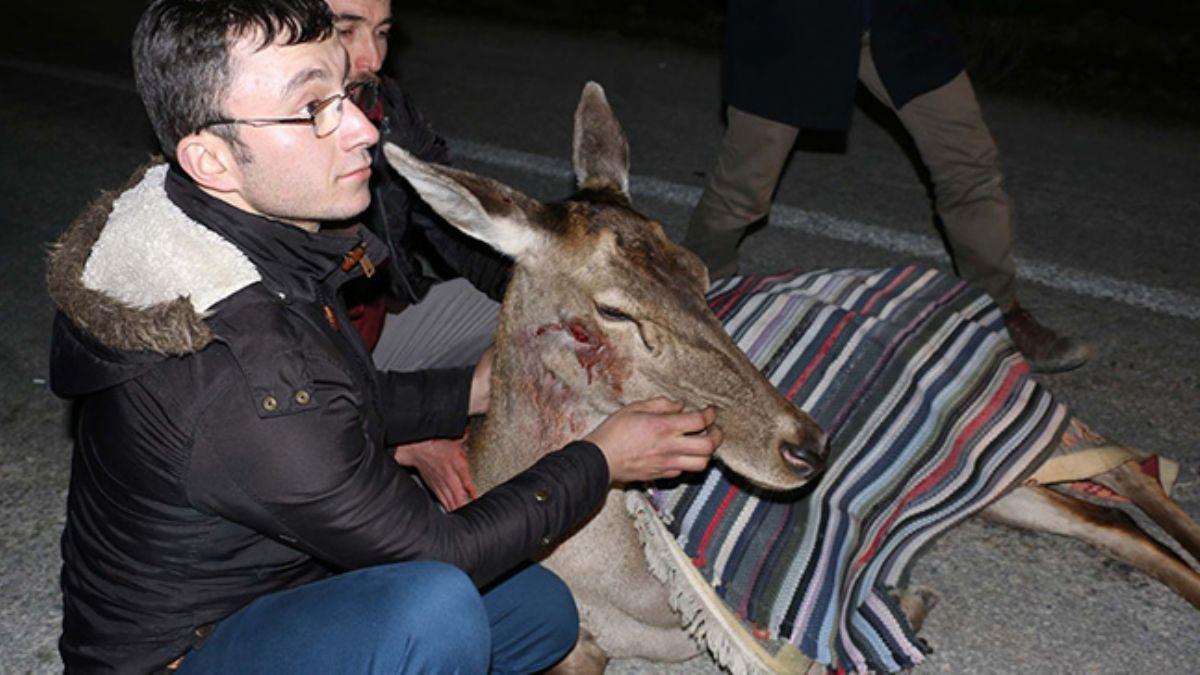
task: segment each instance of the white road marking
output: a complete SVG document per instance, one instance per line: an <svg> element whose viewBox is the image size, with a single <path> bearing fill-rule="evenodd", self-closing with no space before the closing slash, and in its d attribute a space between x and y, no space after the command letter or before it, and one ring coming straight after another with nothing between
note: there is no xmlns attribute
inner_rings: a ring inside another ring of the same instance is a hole
<svg viewBox="0 0 1200 675"><path fill-rule="evenodd" d="M1034 259L1020 259L1017 265L1022 279L1091 298L1110 300L1165 315L1200 321L1200 299L1172 289L1138 283ZM823 238L867 245L907 255L942 260L946 254L940 242L929 236L894 231L883 227L777 203L771 212L771 224ZM569 179L574 175L568 162L543 156L461 139L449 139L454 155L472 161L543 177ZM0 57L0 67L35 75L128 92L137 92L130 79L75 68L37 63L21 59ZM631 178L631 190L635 195L689 208L698 201L702 188L634 174Z"/></svg>
<svg viewBox="0 0 1200 675"><path fill-rule="evenodd" d="M1165 315L1200 321L1200 299L1175 290L1128 281L1035 259L1017 260L1021 279L1092 298L1111 300ZM835 240L863 244L906 255L943 260L946 254L941 242L930 236L899 232L879 226L777 203L771 210L771 225L796 230L809 235ZM454 155L475 162L550 178L570 179L573 175L569 162L460 139L454 139L449 141ZM634 174L631 178L631 192L636 196L658 200L669 204L691 208L700 198L701 188Z"/></svg>

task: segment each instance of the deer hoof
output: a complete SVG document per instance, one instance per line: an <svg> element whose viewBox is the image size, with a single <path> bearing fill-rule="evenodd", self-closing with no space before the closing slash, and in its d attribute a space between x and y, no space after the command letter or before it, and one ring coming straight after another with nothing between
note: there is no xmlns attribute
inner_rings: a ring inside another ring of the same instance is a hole
<svg viewBox="0 0 1200 675"><path fill-rule="evenodd" d="M925 619L930 611L937 605L939 598L931 588L917 586L910 588L901 589L895 592L894 595L902 611L908 620L914 632L918 632L921 628Z"/></svg>

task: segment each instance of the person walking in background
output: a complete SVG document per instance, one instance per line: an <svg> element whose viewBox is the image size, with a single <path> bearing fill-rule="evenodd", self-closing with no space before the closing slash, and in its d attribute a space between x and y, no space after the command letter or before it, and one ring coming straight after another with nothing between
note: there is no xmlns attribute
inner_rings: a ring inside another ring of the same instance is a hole
<svg viewBox="0 0 1200 675"><path fill-rule="evenodd" d="M728 4L723 87L729 124L683 243L702 258L714 279L735 275L738 267L738 246L748 227L768 214L776 186L800 128L845 131L849 129L857 81L895 113L913 139L934 186L935 208L943 223L950 253L959 276L983 288L999 305L1012 340L1037 372L1061 372L1082 366L1095 351L1092 346L1056 333L1033 318L1020 304L1016 296L1012 206L1005 191L995 143L985 123L944 6L935 0L868 0L856 2L733 0Z"/></svg>

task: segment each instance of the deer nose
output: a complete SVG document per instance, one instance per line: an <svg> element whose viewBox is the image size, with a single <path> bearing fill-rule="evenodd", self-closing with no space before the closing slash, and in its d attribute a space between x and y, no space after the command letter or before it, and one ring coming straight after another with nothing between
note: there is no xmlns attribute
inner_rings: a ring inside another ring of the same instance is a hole
<svg viewBox="0 0 1200 675"><path fill-rule="evenodd" d="M827 450L824 436L822 433L819 438L808 437L799 444L784 442L781 446L781 452L790 469L801 479L808 480L815 476L823 470L827 456Z"/></svg>

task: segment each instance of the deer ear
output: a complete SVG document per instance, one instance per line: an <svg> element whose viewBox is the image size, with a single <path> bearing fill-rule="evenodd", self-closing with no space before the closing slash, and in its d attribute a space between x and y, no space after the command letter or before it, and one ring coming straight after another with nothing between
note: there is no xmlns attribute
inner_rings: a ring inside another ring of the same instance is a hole
<svg viewBox="0 0 1200 675"><path fill-rule="evenodd" d="M608 104L603 88L595 82L587 82L576 110L573 143L573 165L579 189L591 189L614 192L629 200L628 180L629 168L629 146L623 130Z"/></svg>
<svg viewBox="0 0 1200 675"><path fill-rule="evenodd" d="M431 207L449 223L464 233L489 245L498 251L516 260L535 255L548 244L548 234L536 224L544 205L496 181L465 171L423 162L395 144L387 143L384 148L386 158L393 168L405 178Z"/></svg>

